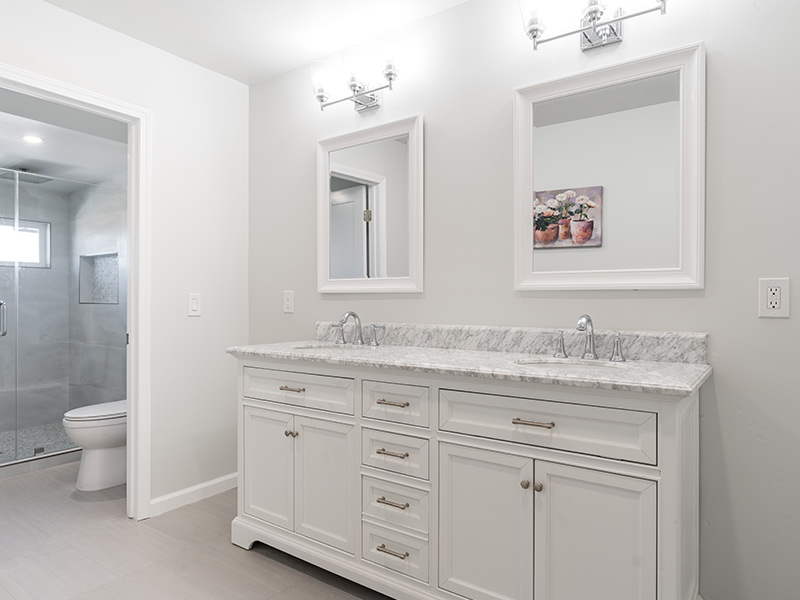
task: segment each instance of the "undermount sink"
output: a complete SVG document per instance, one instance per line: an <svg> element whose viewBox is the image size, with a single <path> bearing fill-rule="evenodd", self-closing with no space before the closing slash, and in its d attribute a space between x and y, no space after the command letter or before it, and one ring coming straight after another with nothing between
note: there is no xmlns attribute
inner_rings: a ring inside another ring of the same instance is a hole
<svg viewBox="0 0 800 600"><path fill-rule="evenodd" d="M581 372L588 370L600 370L604 371L616 369L624 369L629 367L625 362L613 362L606 360L592 360L572 358L536 357L515 361L515 364L523 367L547 369L548 370L559 370Z"/></svg>
<svg viewBox="0 0 800 600"><path fill-rule="evenodd" d="M340 344L321 342L317 343L311 343L294 345L290 348L293 350L362 350L369 347L369 346L364 345Z"/></svg>

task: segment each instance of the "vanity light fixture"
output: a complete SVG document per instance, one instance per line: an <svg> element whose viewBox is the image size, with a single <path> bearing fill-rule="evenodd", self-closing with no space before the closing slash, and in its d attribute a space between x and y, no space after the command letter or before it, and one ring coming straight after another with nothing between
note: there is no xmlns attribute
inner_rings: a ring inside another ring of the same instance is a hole
<svg viewBox="0 0 800 600"><path fill-rule="evenodd" d="M380 98L378 92L385 89L392 90L394 81L398 78L398 70L390 60L381 73L388 84L370 89L353 74L347 84L352 94L336 100L329 101L330 95L327 90L327 85L321 81L322 71L325 67L316 62L312 67L312 76L315 96L319 103L322 111L329 106L347 101L353 101L355 110L360 112L380 107Z"/></svg>
<svg viewBox="0 0 800 600"><path fill-rule="evenodd" d="M41 143L45 140L39 136L35 135L26 135L22 136L23 141L33 144L39 144Z"/></svg>
<svg viewBox="0 0 800 600"><path fill-rule="evenodd" d="M545 26L537 11L531 9L532 0L520 0L520 6L525 30L528 36L533 42L533 49L537 50L540 44L580 33L580 44L583 51L604 46L622 41L622 21L643 15L658 11L663 15L666 13L666 0L656 0L657 6L626 15L621 8L615 11L613 17L604 21L602 18L606 11L606 7L597 0L589 0L588 6L583 10L579 29L548 37L544 37Z"/></svg>

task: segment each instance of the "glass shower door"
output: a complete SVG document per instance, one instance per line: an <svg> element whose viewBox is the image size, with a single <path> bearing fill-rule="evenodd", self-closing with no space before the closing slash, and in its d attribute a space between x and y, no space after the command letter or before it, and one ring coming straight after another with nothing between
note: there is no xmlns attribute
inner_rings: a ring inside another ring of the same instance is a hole
<svg viewBox="0 0 800 600"><path fill-rule="evenodd" d="M69 410L70 325L70 195L47 190L40 184L53 180L33 173L19 173L18 177L17 262L17 408L17 461L74 447L63 429L63 414Z"/></svg>
<svg viewBox="0 0 800 600"><path fill-rule="evenodd" d="M67 195L37 188L39 184L52 180L35 174L0 169L0 303L0 334L3 330L4 312L6 335L0 338L0 464L21 460L74 448L61 423L64 414L69 408L69 379L70 331L69 308L70 287L69 268L69 199Z"/></svg>
<svg viewBox="0 0 800 600"><path fill-rule="evenodd" d="M16 271L14 263L13 246L16 206L16 177L14 172L0 169L0 304L0 361L0 464L15 461L17 456L16 369Z"/></svg>

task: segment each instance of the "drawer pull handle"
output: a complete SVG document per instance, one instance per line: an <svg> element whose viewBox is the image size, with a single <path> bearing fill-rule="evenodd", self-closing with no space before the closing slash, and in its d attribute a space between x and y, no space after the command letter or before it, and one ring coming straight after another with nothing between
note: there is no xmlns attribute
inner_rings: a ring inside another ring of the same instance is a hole
<svg viewBox="0 0 800 600"><path fill-rule="evenodd" d="M376 499L376 503L383 504L397 508L401 510L406 510L411 505L408 503L401 504L388 500L386 500L385 495L384 497L380 497Z"/></svg>
<svg viewBox="0 0 800 600"><path fill-rule="evenodd" d="M390 401L380 398L376 400L376 404L383 405L392 406L396 407L405 408L410 406L410 402L398 402Z"/></svg>
<svg viewBox="0 0 800 600"><path fill-rule="evenodd" d="M512 424L517 425L521 425L551 429L555 427L555 422L542 422L528 421L518 418L512 419Z"/></svg>
<svg viewBox="0 0 800 600"><path fill-rule="evenodd" d="M292 436L290 437L296 438L299 434L299 432L287 430L284 433L286 437Z"/></svg>
<svg viewBox="0 0 800 600"><path fill-rule="evenodd" d="M403 560L410 556L408 552L400 553L386 548L385 544L380 544L382 545L376 547L377 552L382 552Z"/></svg>
<svg viewBox="0 0 800 600"><path fill-rule="evenodd" d="M389 456L402 459L405 459L409 457L409 453L405 452L406 453L401 453L389 451L384 448L380 448L376 450L376 454Z"/></svg>
<svg viewBox="0 0 800 600"><path fill-rule="evenodd" d="M283 385L279 387L280 391L287 391L297 393L302 393L306 391L305 388L297 388Z"/></svg>

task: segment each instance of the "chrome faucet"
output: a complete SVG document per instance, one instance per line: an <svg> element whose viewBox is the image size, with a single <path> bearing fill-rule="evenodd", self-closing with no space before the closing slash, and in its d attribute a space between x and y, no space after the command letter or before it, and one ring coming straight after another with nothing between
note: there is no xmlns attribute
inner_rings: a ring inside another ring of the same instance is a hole
<svg viewBox="0 0 800 600"><path fill-rule="evenodd" d="M348 311L342 315L338 324L333 326L342 328L342 332L339 343L344 343L344 338L343 329L348 320L351 316L353 317L355 326L354 330L352 343L355 345L364 345L364 342L362 334L362 327L360 318L356 312L352 311Z"/></svg>
<svg viewBox="0 0 800 600"><path fill-rule="evenodd" d="M579 319L577 323L577 331L586 332L585 344L582 359L590 359L595 360L598 358L595 350L594 331L592 319L588 314L584 314Z"/></svg>

